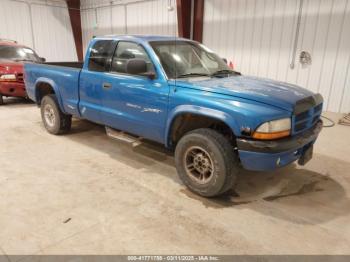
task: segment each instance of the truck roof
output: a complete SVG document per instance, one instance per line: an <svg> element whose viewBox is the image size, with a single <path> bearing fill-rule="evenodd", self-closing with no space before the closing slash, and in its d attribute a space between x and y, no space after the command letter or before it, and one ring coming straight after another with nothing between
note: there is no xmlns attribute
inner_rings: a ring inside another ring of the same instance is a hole
<svg viewBox="0 0 350 262"><path fill-rule="evenodd" d="M23 47L27 47L25 46L20 44L19 45L17 41L4 39L0 39L0 45L5 46L14 46Z"/></svg>
<svg viewBox="0 0 350 262"><path fill-rule="evenodd" d="M93 39L108 39L125 40L129 40L131 39L136 40L142 42L161 41L172 41L177 40L188 41L192 41L190 40L185 38L181 38L173 36L152 35L151 35L108 35L104 36L98 36Z"/></svg>
<svg viewBox="0 0 350 262"><path fill-rule="evenodd" d="M5 41L0 40L0 45L14 46L18 46L18 44L16 43Z"/></svg>

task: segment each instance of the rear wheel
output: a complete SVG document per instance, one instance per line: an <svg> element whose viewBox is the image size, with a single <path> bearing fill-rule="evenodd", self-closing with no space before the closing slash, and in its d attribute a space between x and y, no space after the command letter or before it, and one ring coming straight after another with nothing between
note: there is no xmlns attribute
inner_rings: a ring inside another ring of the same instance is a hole
<svg viewBox="0 0 350 262"><path fill-rule="evenodd" d="M233 188L238 174L238 157L234 152L231 144L222 134L210 129L198 129L183 136L177 145L175 152L175 161L177 170L180 177L184 184L192 191L200 195L207 197L212 197L223 194Z"/></svg>
<svg viewBox="0 0 350 262"><path fill-rule="evenodd" d="M53 94L51 94L44 97L41 102L41 112L42 120L46 129L49 133L57 135L60 134L66 133L70 130L71 126L71 115L64 114L60 109L57 100L56 96Z"/></svg>
<svg viewBox="0 0 350 262"><path fill-rule="evenodd" d="M0 105L3 105L4 104L3 97L0 93Z"/></svg>

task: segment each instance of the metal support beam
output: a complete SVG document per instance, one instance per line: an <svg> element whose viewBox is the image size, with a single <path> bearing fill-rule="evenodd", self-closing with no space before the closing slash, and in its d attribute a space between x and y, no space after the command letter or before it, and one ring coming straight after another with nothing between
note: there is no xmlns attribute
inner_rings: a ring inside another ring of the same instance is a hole
<svg viewBox="0 0 350 262"><path fill-rule="evenodd" d="M196 1L188 0L177 0L177 6L178 28L179 37L192 38L198 42L202 42L203 28L204 4L204 0L194 0Z"/></svg>
<svg viewBox="0 0 350 262"><path fill-rule="evenodd" d="M194 8L193 14L194 12L193 31L193 40L200 42L202 42L203 38L203 34L204 8L204 0L195 0L193 10Z"/></svg>
<svg viewBox="0 0 350 262"><path fill-rule="evenodd" d="M178 28L178 32L180 37L189 38L191 37L191 4L192 0L177 0L177 8Z"/></svg>
<svg viewBox="0 0 350 262"><path fill-rule="evenodd" d="M80 5L80 0L67 0L67 4L70 18L71 25L73 33L76 48L77 56L79 61L83 61L83 53L82 32L81 18Z"/></svg>

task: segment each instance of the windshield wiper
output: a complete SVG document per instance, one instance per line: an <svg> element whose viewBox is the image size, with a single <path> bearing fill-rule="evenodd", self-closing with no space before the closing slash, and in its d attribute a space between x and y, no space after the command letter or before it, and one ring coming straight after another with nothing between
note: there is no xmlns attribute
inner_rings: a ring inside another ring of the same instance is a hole
<svg viewBox="0 0 350 262"><path fill-rule="evenodd" d="M223 70L219 70L211 74L213 75L210 76L216 76L226 74L232 74L241 75L241 73L231 70L225 69Z"/></svg>
<svg viewBox="0 0 350 262"><path fill-rule="evenodd" d="M176 77L179 78L193 77L208 76L208 77L211 75L204 73L186 73L188 74L183 74Z"/></svg>

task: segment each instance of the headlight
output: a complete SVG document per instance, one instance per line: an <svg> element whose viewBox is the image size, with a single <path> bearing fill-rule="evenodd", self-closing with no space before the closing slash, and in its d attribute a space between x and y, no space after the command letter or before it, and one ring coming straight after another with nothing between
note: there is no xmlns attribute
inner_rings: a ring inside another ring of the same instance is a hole
<svg viewBox="0 0 350 262"><path fill-rule="evenodd" d="M14 74L5 74L0 76L0 81L16 81L16 75Z"/></svg>
<svg viewBox="0 0 350 262"><path fill-rule="evenodd" d="M280 138L285 137L290 135L291 127L291 119L289 118L286 118L282 119L266 122L259 126L253 134L253 138L263 140L271 140Z"/></svg>

